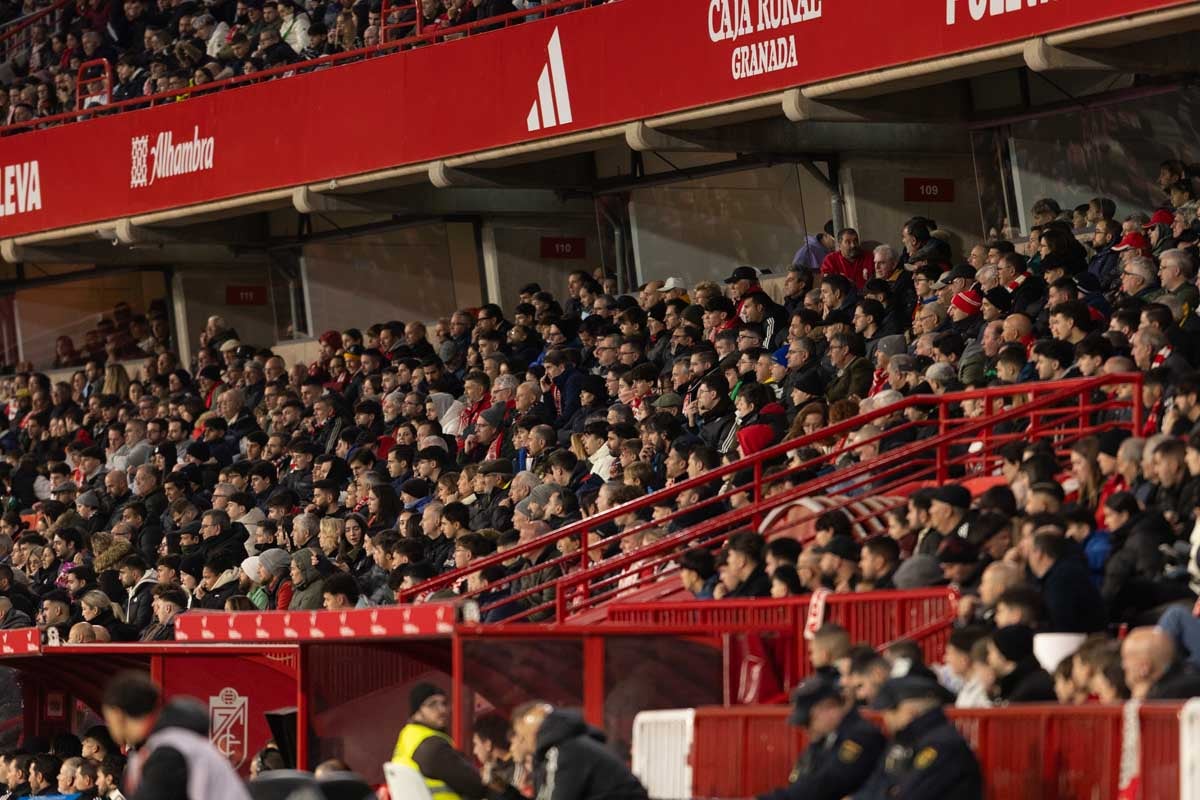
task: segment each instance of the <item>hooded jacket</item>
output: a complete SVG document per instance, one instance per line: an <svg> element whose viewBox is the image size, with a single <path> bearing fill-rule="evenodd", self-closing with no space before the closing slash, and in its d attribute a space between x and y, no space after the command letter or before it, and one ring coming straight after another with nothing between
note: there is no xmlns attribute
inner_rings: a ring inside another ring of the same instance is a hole
<svg viewBox="0 0 1200 800"><path fill-rule="evenodd" d="M557 710L547 714L538 733L534 761L534 782L536 797L540 800L643 800L648 797L646 790L621 759L604 745L605 737L602 732L586 724L578 712Z"/></svg>
<svg viewBox="0 0 1200 800"><path fill-rule="evenodd" d="M206 592L203 597L195 603L194 607L220 611L224 609L226 600L239 592L239 569L235 567L222 572L215 582L213 587Z"/></svg>
<svg viewBox="0 0 1200 800"><path fill-rule="evenodd" d="M152 607L153 603L153 589L158 585L154 573L146 572L129 591L129 596L126 606L126 622L140 632L145 630L154 620Z"/></svg>
<svg viewBox="0 0 1200 800"><path fill-rule="evenodd" d="M289 606L289 610L320 610L323 605L323 581L316 567L312 566L312 551L306 547L292 554L292 564L297 567L302 577L302 582L295 585Z"/></svg>

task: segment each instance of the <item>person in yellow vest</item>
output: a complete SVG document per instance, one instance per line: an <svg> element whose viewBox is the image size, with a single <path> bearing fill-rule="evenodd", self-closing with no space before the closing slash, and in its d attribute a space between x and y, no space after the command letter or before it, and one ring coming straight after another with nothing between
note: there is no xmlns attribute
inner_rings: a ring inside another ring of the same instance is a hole
<svg viewBox="0 0 1200 800"><path fill-rule="evenodd" d="M520 798L516 790L500 781L490 785L484 784L479 773L465 757L455 749L452 741L445 731L450 717L450 707L446 692L430 683L418 683L410 691L410 718L399 733L392 761L417 770L421 773L434 800L494 800Z"/></svg>

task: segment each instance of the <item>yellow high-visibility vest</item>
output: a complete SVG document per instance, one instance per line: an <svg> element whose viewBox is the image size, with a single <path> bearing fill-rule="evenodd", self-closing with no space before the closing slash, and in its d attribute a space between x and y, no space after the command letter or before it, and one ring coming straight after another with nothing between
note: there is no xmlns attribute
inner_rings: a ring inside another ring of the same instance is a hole
<svg viewBox="0 0 1200 800"><path fill-rule="evenodd" d="M452 740L445 733L418 723L409 722L400 731L392 759L393 762L412 768L420 772L420 767L413 759L413 754L423 742L432 737L439 737L452 744ZM459 796L442 781L432 779L422 774L433 800L460 800Z"/></svg>

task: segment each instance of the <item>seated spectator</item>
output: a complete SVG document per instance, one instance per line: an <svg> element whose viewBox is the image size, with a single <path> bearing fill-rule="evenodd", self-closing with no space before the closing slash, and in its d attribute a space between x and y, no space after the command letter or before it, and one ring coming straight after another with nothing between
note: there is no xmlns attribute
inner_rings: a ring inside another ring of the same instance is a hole
<svg viewBox="0 0 1200 800"><path fill-rule="evenodd" d="M1053 681L1049 675L1038 663L1033 651L1034 631L1025 625L1010 625L996 630L990 637L988 647L988 663L997 675L998 699L1004 704L1024 702L1053 702L1056 698Z"/></svg>

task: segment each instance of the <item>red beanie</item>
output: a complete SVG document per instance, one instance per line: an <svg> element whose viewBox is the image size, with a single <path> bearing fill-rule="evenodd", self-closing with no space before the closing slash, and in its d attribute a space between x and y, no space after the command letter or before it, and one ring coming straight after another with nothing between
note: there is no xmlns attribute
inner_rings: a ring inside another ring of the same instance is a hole
<svg viewBox="0 0 1200 800"><path fill-rule="evenodd" d="M965 291L957 293L952 300L952 306L968 316L980 313L982 301L980 294L972 288Z"/></svg>

